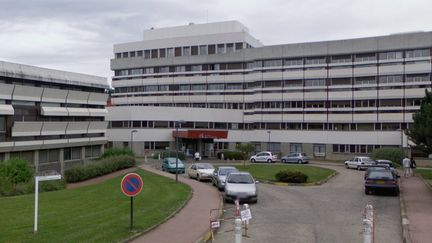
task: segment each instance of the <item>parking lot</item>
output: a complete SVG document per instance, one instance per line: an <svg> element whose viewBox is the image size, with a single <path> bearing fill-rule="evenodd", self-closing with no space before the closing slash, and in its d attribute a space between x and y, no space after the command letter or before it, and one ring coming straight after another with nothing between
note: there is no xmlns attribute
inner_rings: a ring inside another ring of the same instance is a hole
<svg viewBox="0 0 432 243"><path fill-rule="evenodd" d="M316 165L336 170L340 173L322 186L277 186L262 183L258 185L259 195L258 204L251 204L252 218L249 226L248 237L243 237L243 242L362 242L362 213L366 204L370 203L374 206L376 215L375 242L402 242L401 235L401 226L399 198L387 195L364 195L363 171L351 170L346 169L342 166L315 164ZM222 223L216 237L216 242L234 242L233 220L229 220ZM226 207L232 207L232 204L226 204Z"/></svg>

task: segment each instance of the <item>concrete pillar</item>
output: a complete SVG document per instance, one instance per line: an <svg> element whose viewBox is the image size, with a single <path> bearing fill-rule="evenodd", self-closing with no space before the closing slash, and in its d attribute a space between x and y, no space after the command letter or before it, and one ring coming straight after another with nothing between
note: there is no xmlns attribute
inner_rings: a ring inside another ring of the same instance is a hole
<svg viewBox="0 0 432 243"><path fill-rule="evenodd" d="M4 159L5 160L11 159L10 158L10 154L8 151L6 154L5 152Z"/></svg>
<svg viewBox="0 0 432 243"><path fill-rule="evenodd" d="M85 146L84 146L82 147L81 148L81 160L83 163L84 165L85 161Z"/></svg>
<svg viewBox="0 0 432 243"><path fill-rule="evenodd" d="M60 164L60 171L61 175L64 175L64 148L61 148L59 152L59 156L58 160Z"/></svg>
<svg viewBox="0 0 432 243"><path fill-rule="evenodd" d="M39 151L37 150L35 150L33 156L33 162L35 169L35 173L36 175L39 171Z"/></svg>
<svg viewBox="0 0 432 243"><path fill-rule="evenodd" d="M105 151L105 147L103 143L101 146L101 151L100 155L102 155Z"/></svg>

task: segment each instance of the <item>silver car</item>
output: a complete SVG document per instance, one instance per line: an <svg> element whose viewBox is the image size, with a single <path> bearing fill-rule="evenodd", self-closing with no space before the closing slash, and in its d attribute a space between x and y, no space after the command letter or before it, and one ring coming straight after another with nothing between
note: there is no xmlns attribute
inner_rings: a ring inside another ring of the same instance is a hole
<svg viewBox="0 0 432 243"><path fill-rule="evenodd" d="M198 180L198 181L205 180L212 180L212 175L215 169L214 168L212 164L206 163L194 163L189 167L188 171L188 175L190 178L194 178Z"/></svg>
<svg viewBox="0 0 432 243"><path fill-rule="evenodd" d="M220 166L222 167L218 167L213 173L212 180L212 184L218 188L219 190L223 190L225 185L225 181L228 174L232 172L238 172L238 169L234 167L230 166Z"/></svg>
<svg viewBox="0 0 432 243"><path fill-rule="evenodd" d="M237 198L240 201L247 201L251 202L256 203L258 199L258 196L256 184L257 183L249 172L231 172L227 177L224 189L225 189L224 198L226 202L230 201L234 202Z"/></svg>
<svg viewBox="0 0 432 243"><path fill-rule="evenodd" d="M306 154L305 153L301 153L293 152L294 153L290 153L287 155L282 157L281 160L282 163L296 163L301 164L310 162Z"/></svg>

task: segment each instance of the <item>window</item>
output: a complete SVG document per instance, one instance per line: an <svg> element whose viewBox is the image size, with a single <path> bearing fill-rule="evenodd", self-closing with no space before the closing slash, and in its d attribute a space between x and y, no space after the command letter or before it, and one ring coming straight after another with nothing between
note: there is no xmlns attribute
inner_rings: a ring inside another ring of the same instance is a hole
<svg viewBox="0 0 432 243"><path fill-rule="evenodd" d="M376 84L376 77L374 76L370 76L372 77L359 77L355 78L355 84L358 85L375 84Z"/></svg>
<svg viewBox="0 0 432 243"><path fill-rule="evenodd" d="M215 54L216 52L216 45L208 45L208 54Z"/></svg>
<svg viewBox="0 0 432 243"><path fill-rule="evenodd" d="M286 66L292 66L303 65L303 59L301 58L298 58L294 59L285 59L284 64Z"/></svg>
<svg viewBox="0 0 432 243"><path fill-rule="evenodd" d="M430 50L428 49L420 49L416 50L412 50L406 51L406 58L412 58L421 57L425 57L430 56Z"/></svg>
<svg viewBox="0 0 432 243"><path fill-rule="evenodd" d="M241 42L237 42L239 43L235 43L235 49L238 50L243 49L243 43Z"/></svg>
<svg viewBox="0 0 432 243"><path fill-rule="evenodd" d="M395 51L391 52L387 52L379 53L379 59L382 60L398 59L402 59L403 57L403 52L401 51Z"/></svg>
<svg viewBox="0 0 432 243"><path fill-rule="evenodd" d="M325 64L326 62L326 58L324 57L315 57L313 58L306 58L306 62L304 63L309 64Z"/></svg>
<svg viewBox="0 0 432 243"><path fill-rule="evenodd" d="M175 72L185 72L186 70L185 66L175 66Z"/></svg>
<svg viewBox="0 0 432 243"><path fill-rule="evenodd" d="M168 148L169 148L169 142L155 142L155 150L164 150Z"/></svg>
<svg viewBox="0 0 432 243"><path fill-rule="evenodd" d="M123 58L128 58L129 54L128 52L123 52Z"/></svg>
<svg viewBox="0 0 432 243"><path fill-rule="evenodd" d="M334 78L332 79L331 80L331 85L351 85L351 78Z"/></svg>
<svg viewBox="0 0 432 243"><path fill-rule="evenodd" d="M49 150L40 150L39 153L39 163L43 163L58 162L59 160L59 150L57 149L51 149Z"/></svg>
<svg viewBox="0 0 432 243"><path fill-rule="evenodd" d="M263 63L264 67L277 67L282 66L282 60L280 59L277 59L273 60L265 60Z"/></svg>
<svg viewBox="0 0 432 243"><path fill-rule="evenodd" d="M162 58L166 57L166 49L159 49L159 57Z"/></svg>
<svg viewBox="0 0 432 243"><path fill-rule="evenodd" d="M419 82L430 81L430 77L429 74L415 74L411 75L407 75L406 78L406 82Z"/></svg>
<svg viewBox="0 0 432 243"><path fill-rule="evenodd" d="M158 49L152 49L151 52L151 58L158 58Z"/></svg>
<svg viewBox="0 0 432 243"><path fill-rule="evenodd" d="M142 74L143 70L141 69L131 69L130 71L130 75L138 75Z"/></svg>
<svg viewBox="0 0 432 243"><path fill-rule="evenodd" d="M269 142L268 145L268 149L270 152L277 153L281 151L281 143L279 143Z"/></svg>
<svg viewBox="0 0 432 243"><path fill-rule="evenodd" d="M116 59L120 59L121 57L121 53L116 53Z"/></svg>
<svg viewBox="0 0 432 243"><path fill-rule="evenodd" d="M173 57L174 55L174 48L167 48L167 57Z"/></svg>
<svg viewBox="0 0 432 243"><path fill-rule="evenodd" d="M92 146L86 146L85 149L85 158L92 158L99 157L101 153L101 146L99 145L94 145Z"/></svg>
<svg viewBox="0 0 432 243"><path fill-rule="evenodd" d="M285 80L284 82L284 86L287 87L302 87L303 85L303 81L301 80Z"/></svg>
<svg viewBox="0 0 432 243"><path fill-rule="evenodd" d="M202 71L202 65L192 65L191 67L191 71Z"/></svg>
<svg viewBox="0 0 432 243"><path fill-rule="evenodd" d="M144 86L144 92L154 92L158 91L158 86L156 85L150 85L148 86Z"/></svg>
<svg viewBox="0 0 432 243"><path fill-rule="evenodd" d="M224 90L224 84L222 83L218 84L209 84L208 86L208 90Z"/></svg>
<svg viewBox="0 0 432 243"><path fill-rule="evenodd" d="M150 57L150 53L151 55L150 50L145 50L144 53L144 57L145 59L149 59Z"/></svg>
<svg viewBox="0 0 432 243"><path fill-rule="evenodd" d="M380 102L380 106L383 107L392 107L397 106L397 107L401 106L402 102L402 100L400 99L384 99L379 101Z"/></svg>
<svg viewBox="0 0 432 243"><path fill-rule="evenodd" d="M137 51L137 55L138 57L142 57L143 55L143 51L141 50L139 51Z"/></svg>
<svg viewBox="0 0 432 243"><path fill-rule="evenodd" d="M159 73L168 73L169 71L169 67L167 66L163 67L159 67Z"/></svg>
<svg viewBox="0 0 432 243"><path fill-rule="evenodd" d="M190 85L188 84L183 84L179 86L179 90L183 91L188 90L190 90Z"/></svg>
<svg viewBox="0 0 432 243"><path fill-rule="evenodd" d="M154 72L154 68L152 67L147 67L149 68L145 68L144 71L145 74L153 74Z"/></svg>
<svg viewBox="0 0 432 243"><path fill-rule="evenodd" d="M191 49L191 55L198 55L198 46L192 46Z"/></svg>
<svg viewBox="0 0 432 243"><path fill-rule="evenodd" d="M229 43L227 44L226 45L226 53L230 53L234 51L234 44L233 43Z"/></svg>
<svg viewBox="0 0 432 243"><path fill-rule="evenodd" d="M402 75L391 75L389 76L380 76L379 78L379 82L380 84L393 83L397 83L402 82Z"/></svg>
<svg viewBox="0 0 432 243"><path fill-rule="evenodd" d="M355 61L357 62L374 61L376 60L376 54L374 53L365 53L363 54L356 54L355 57Z"/></svg>
<svg viewBox="0 0 432 243"><path fill-rule="evenodd" d="M136 56L136 52L130 52L130 57L135 57Z"/></svg>
<svg viewBox="0 0 432 243"><path fill-rule="evenodd" d="M193 84L195 85L191 85L191 90L206 90L206 85L204 84Z"/></svg>
<svg viewBox="0 0 432 243"><path fill-rule="evenodd" d="M291 143L290 146L290 152L297 152L302 153L303 151L303 149L302 144L298 143Z"/></svg>
<svg viewBox="0 0 432 243"><path fill-rule="evenodd" d="M325 86L326 84L326 80L324 79L308 79L310 80L305 80L305 86Z"/></svg>
<svg viewBox="0 0 432 243"><path fill-rule="evenodd" d="M331 58L331 62L334 63L344 63L351 62L352 60L351 55L341 55L339 56L332 56Z"/></svg>
<svg viewBox="0 0 432 243"><path fill-rule="evenodd" d="M176 47L175 50L175 56L177 57L178 56L182 56L182 48L180 47Z"/></svg>
<svg viewBox="0 0 432 243"><path fill-rule="evenodd" d="M183 47L183 56L190 56L191 52L190 54L190 47Z"/></svg>
<svg viewBox="0 0 432 243"><path fill-rule="evenodd" d="M207 50L207 46L206 45L202 45L199 47L200 51L200 55L207 55L208 54Z"/></svg>
<svg viewBox="0 0 432 243"><path fill-rule="evenodd" d="M68 161L72 159L72 153L71 148L65 148L64 151L63 155L64 161Z"/></svg>
<svg viewBox="0 0 432 243"><path fill-rule="evenodd" d="M217 47L217 52L218 54L225 53L225 45L223 44L218 44Z"/></svg>
<svg viewBox="0 0 432 243"><path fill-rule="evenodd" d="M314 156L320 157L324 157L326 153L326 145L324 144L313 144L313 150Z"/></svg>
<svg viewBox="0 0 432 243"><path fill-rule="evenodd" d="M232 84L226 84L226 90L237 90L241 89L239 90L243 89L243 85L240 83L234 83Z"/></svg>
<svg viewBox="0 0 432 243"><path fill-rule="evenodd" d="M169 85L159 85L159 91L169 91Z"/></svg>

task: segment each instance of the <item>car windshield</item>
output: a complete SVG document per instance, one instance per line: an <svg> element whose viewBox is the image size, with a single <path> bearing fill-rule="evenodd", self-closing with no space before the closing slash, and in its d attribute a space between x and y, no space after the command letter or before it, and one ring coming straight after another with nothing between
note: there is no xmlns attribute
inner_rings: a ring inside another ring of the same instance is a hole
<svg viewBox="0 0 432 243"><path fill-rule="evenodd" d="M176 164L176 158L171 158L167 159L168 163L171 164ZM178 164L181 165L183 164L181 160L179 158L178 160Z"/></svg>
<svg viewBox="0 0 432 243"><path fill-rule="evenodd" d="M236 172L239 171L235 168L222 168L224 169L220 169L219 174L222 175L226 175L232 172Z"/></svg>
<svg viewBox="0 0 432 243"><path fill-rule="evenodd" d="M378 170L376 171L371 171L369 175L368 174L368 179L393 179L393 176L391 172L382 170Z"/></svg>
<svg viewBox="0 0 432 243"><path fill-rule="evenodd" d="M251 176L247 174L232 174L229 176L228 183L241 184L253 184L254 182Z"/></svg>
<svg viewBox="0 0 432 243"><path fill-rule="evenodd" d="M366 162L374 162L372 159L368 158L363 158L363 161Z"/></svg>
<svg viewBox="0 0 432 243"><path fill-rule="evenodd" d="M214 167L210 164L197 164L197 169L214 169Z"/></svg>

